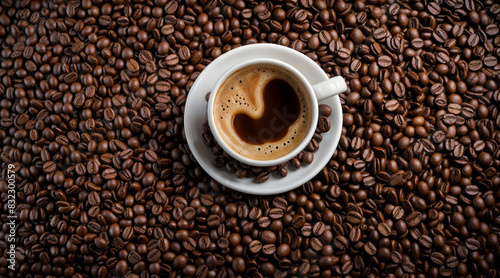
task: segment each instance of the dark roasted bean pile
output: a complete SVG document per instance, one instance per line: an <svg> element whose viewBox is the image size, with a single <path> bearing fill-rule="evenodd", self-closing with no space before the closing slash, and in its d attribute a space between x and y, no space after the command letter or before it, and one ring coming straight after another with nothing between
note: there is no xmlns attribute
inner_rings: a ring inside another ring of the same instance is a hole
<svg viewBox="0 0 500 278"><path fill-rule="evenodd" d="M0 0L0 154L2 174L1 188L0 277L332 277L499 277L500 253L500 31L500 4L494 0L284 0L255 2L238 0L114 0ZM200 72L214 59L235 47L260 42L276 43L296 49L319 63L326 73L345 77L349 90L341 96L344 125L338 149L317 177L289 193L265 197L246 196L218 185L200 167L189 152L183 130L183 114L187 93ZM7 268L8 233L6 165L15 164L17 220L16 235L16 271Z"/></svg>

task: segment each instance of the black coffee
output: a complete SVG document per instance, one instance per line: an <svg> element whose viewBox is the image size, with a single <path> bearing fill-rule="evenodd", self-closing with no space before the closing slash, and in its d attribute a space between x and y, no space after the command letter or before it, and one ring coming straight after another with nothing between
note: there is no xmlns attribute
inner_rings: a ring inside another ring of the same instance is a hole
<svg viewBox="0 0 500 278"><path fill-rule="evenodd" d="M262 93L264 101L263 112L262 116L256 119L245 113L238 113L233 118L233 127L240 138L246 142L253 145L258 145L270 142L275 142L282 139L286 136L292 124L298 119L300 112L300 102L293 88L287 81L280 79L272 79L263 88ZM281 128L271 128L267 136L257 136L260 131L274 126ZM288 117L277 117L277 111L284 111Z"/></svg>
<svg viewBox="0 0 500 278"><path fill-rule="evenodd" d="M311 124L311 104L306 90L302 84L293 74L279 67L270 65L257 65L244 68L234 73L228 77L219 89L215 98L213 113L217 130L226 144L240 155L257 160L272 160L283 156L295 149L302 142L308 131Z"/></svg>

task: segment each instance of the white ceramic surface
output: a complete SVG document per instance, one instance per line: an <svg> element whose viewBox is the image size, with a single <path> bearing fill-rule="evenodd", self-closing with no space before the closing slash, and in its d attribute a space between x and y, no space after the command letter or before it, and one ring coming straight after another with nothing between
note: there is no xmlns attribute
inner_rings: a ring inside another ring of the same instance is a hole
<svg viewBox="0 0 500 278"><path fill-rule="evenodd" d="M208 111L207 114L208 122L215 140L219 143L219 144L230 156L239 161L248 165L263 167L278 165L290 160L300 153L304 149L305 149L312 138L316 130L318 118L318 102L312 84L303 75L299 70L280 60L264 58L259 59L250 59L244 62L238 64L232 67L221 76L212 90L212 92L217 92L227 78L235 72L247 67L254 65L272 65L285 70L292 74L302 85L305 89L308 95L310 101L313 105L310 116L312 124L309 127L304 139L297 147L287 154L271 160L257 160L246 157L234 150L224 142L216 127L216 123L219 119L214 119L214 105L216 94L211 92L207 107Z"/></svg>
<svg viewBox="0 0 500 278"><path fill-rule="evenodd" d="M342 122L342 113L340 101L338 96L328 98L320 102L332 106L331 124L332 128L329 132L322 134L323 140L319 143L320 148L315 154L314 162L310 165L303 165L297 171L288 166L288 175L282 178L273 173L267 182L259 184L252 178L237 179L235 175L213 166L213 156L210 151L203 143L201 137L203 132L202 125L207 119L207 107L206 94L214 88L215 84L221 75L236 64L252 59L263 58L270 58L283 61L296 68L308 79L311 84L317 84L328 79L328 77L318 64L306 56L290 48L272 44L255 44L240 47L222 55L207 66L197 79L191 88L186 101L184 119L184 127L187 141L190 149L199 164L210 176L223 185L235 190L245 193L259 195L268 195L286 192L299 186L311 179L328 163L336 148L341 134Z"/></svg>

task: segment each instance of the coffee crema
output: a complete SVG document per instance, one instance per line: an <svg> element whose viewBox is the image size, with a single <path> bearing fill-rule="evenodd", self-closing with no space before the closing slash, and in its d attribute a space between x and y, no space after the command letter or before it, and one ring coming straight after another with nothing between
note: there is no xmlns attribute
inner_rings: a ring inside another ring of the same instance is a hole
<svg viewBox="0 0 500 278"><path fill-rule="evenodd" d="M312 123L311 101L306 90L300 81L292 74L286 70L272 65L254 65L242 69L229 76L220 87L215 98L213 110L215 125L224 142L233 150L243 156L255 160L270 160L277 159L286 155L298 147L305 138Z"/></svg>

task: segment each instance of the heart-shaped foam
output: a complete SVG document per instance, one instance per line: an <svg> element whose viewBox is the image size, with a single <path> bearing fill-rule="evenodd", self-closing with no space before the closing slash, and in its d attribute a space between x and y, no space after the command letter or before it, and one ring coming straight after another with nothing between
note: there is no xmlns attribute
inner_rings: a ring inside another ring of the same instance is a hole
<svg viewBox="0 0 500 278"><path fill-rule="evenodd" d="M291 85L287 81L280 79L271 79L264 85L262 89L254 93L259 97L263 98L263 104L261 108L261 113L260 117L255 117L244 112L236 114L233 119L233 126L236 132L242 140L250 144L258 145L270 142L275 142L281 140L288 132L290 127L297 119L300 113L300 105L299 100ZM266 130L266 132L261 131Z"/></svg>
<svg viewBox="0 0 500 278"><path fill-rule="evenodd" d="M216 128L226 144L232 149L244 156L254 159L274 159L287 154L299 145L308 132L310 124L310 100L304 87L293 74L276 66L266 65L260 65L244 68L234 73L225 80L216 94L213 109Z"/></svg>

